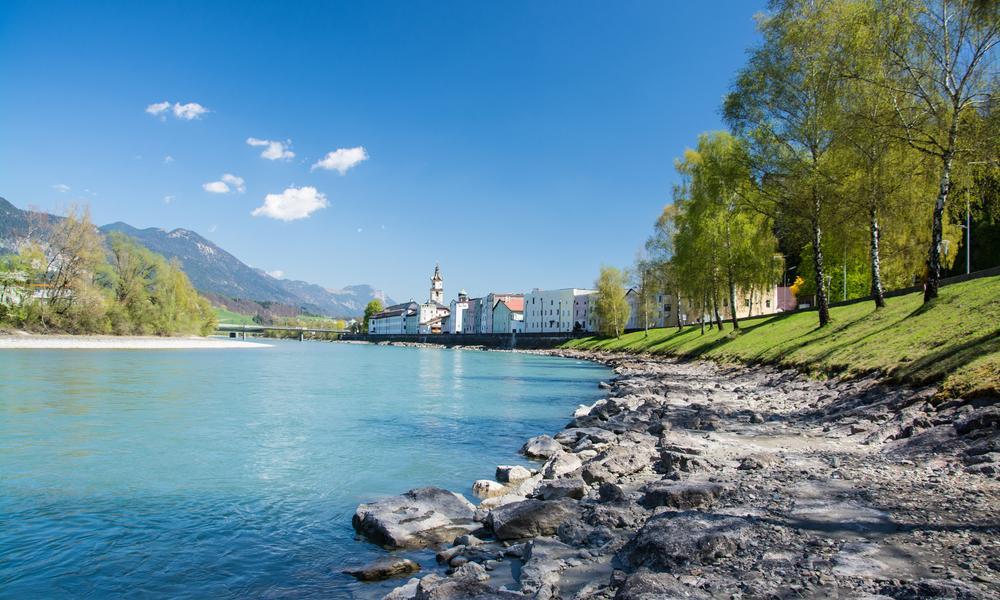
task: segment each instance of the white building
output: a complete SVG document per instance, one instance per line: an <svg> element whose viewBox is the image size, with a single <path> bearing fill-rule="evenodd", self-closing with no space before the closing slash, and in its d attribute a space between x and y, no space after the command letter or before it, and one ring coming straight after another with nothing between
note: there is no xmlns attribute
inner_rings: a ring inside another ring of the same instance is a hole
<svg viewBox="0 0 1000 600"><path fill-rule="evenodd" d="M524 297L520 296L498 301L493 309L492 324L492 333L519 333L524 331Z"/></svg>
<svg viewBox="0 0 1000 600"><path fill-rule="evenodd" d="M517 299L523 299L523 294L491 292L482 298L478 299L477 312L477 321L474 333L494 333L493 321L494 315L494 310L499 302Z"/></svg>
<svg viewBox="0 0 1000 600"><path fill-rule="evenodd" d="M524 332L529 333L535 333L585 331L589 330L585 322L575 319L578 310L585 310L589 312L589 308L583 309L577 302L578 297L596 294L595 290L572 288L553 290L540 290L536 289L524 296Z"/></svg>
<svg viewBox="0 0 1000 600"><path fill-rule="evenodd" d="M444 329L445 322L450 313L449 307L443 304L444 297L443 278L441 277L439 265L437 265L431 279L430 296L428 301L419 305L419 312L418 323L416 328L419 334L441 333Z"/></svg>
<svg viewBox="0 0 1000 600"><path fill-rule="evenodd" d="M388 307L372 316L369 320L369 334L378 335L398 335L417 332L416 319L420 312L419 305L413 301Z"/></svg>
<svg viewBox="0 0 1000 600"><path fill-rule="evenodd" d="M451 300L449 317L446 320L444 330L446 333L457 334L463 333L464 318L469 308L469 300L466 292L464 289L459 292L457 300Z"/></svg>

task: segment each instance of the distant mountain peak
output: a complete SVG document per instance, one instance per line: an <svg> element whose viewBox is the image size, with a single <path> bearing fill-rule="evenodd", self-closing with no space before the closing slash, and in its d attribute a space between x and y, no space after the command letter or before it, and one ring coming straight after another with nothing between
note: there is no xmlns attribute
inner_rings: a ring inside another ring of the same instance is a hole
<svg viewBox="0 0 1000 600"><path fill-rule="evenodd" d="M98 228L104 233L118 231L130 236L149 249L168 258L178 260L194 287L205 293L223 297L284 304L312 313L335 317L359 316L369 300L380 294L385 302L384 294L367 285L352 285L339 290L325 287L307 282L275 278L261 270L250 267L222 248L193 230L178 227L170 231L154 227L139 229L127 223L119 221ZM15 242L27 228L29 212L18 208L0 196L0 252L15 252Z"/></svg>

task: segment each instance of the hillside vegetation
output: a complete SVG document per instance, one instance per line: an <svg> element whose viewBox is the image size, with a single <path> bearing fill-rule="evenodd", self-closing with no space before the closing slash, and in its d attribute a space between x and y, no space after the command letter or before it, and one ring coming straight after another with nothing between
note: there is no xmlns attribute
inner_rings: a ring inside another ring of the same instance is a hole
<svg viewBox="0 0 1000 600"><path fill-rule="evenodd" d="M698 326L634 332L615 338L589 337L568 342L564 347L709 358L726 362L769 363L795 367L814 374L854 376L876 372L895 382L920 383L942 382L942 393L957 396L970 396L1000 393L1000 277L989 277L943 287L938 298L925 306L920 292L888 299L885 309L876 310L870 301L832 308L830 326L818 328L814 311L764 317L743 321L740 332L708 330L702 335Z"/></svg>

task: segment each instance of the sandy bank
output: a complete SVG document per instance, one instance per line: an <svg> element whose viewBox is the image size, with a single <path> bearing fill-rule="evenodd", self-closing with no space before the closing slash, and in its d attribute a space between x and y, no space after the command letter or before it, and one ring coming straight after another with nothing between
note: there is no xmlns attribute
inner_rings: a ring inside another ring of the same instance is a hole
<svg viewBox="0 0 1000 600"><path fill-rule="evenodd" d="M269 347L269 344L242 341L225 338L191 337L166 338L158 337L46 335L36 335L20 333L11 335L0 335L0 350L15 349L92 349L107 350L111 349L134 350L168 349L209 349L260 348Z"/></svg>

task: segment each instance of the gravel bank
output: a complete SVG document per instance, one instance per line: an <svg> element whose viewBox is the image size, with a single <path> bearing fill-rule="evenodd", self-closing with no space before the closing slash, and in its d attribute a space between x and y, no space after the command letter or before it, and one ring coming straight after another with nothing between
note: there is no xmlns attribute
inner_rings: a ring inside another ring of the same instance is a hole
<svg viewBox="0 0 1000 600"><path fill-rule="evenodd" d="M876 597L1000 598L1000 408L995 397L961 401L937 397L934 390L882 386L872 379L847 382L807 380L794 372L765 367L741 368L631 356L557 351L548 353L597 360L612 366L617 376L605 385L609 396L591 406L581 406L563 431L530 440L523 451L539 461L536 471L498 467L495 479L474 482L480 505L456 506L450 519L434 505L439 497L454 506L456 497L430 487L358 508L366 531L390 532L396 547L435 547L443 569L397 587L387 598L570 598L579 599Z"/></svg>

